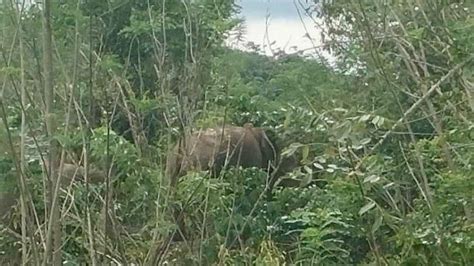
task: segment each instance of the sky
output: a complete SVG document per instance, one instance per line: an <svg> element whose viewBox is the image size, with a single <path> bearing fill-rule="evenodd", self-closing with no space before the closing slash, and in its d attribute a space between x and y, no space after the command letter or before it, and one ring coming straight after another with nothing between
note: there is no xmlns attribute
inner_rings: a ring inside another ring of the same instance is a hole
<svg viewBox="0 0 474 266"><path fill-rule="evenodd" d="M271 54L268 43L276 42L272 47L282 49L289 53L293 53L297 50L307 50L307 52L315 52L312 47L321 45L321 31L313 21L305 15L298 2L306 3L306 0L236 0L241 7L240 17L245 18L245 33L244 35L245 41L250 41L264 48L265 54ZM266 29L266 16L269 15L268 26L268 40L265 35ZM242 49L242 45L236 45L231 39L228 43L233 47ZM297 6L299 7L300 14L299 16ZM312 40L307 37L308 33Z"/></svg>
<svg viewBox="0 0 474 266"><path fill-rule="evenodd" d="M271 55L272 53L268 46L269 43L275 42L272 46L273 52L279 48L290 54L300 50L304 50L306 54L314 54L315 50L313 47L321 46L321 30L305 13L301 7L300 3L314 2L311 0L235 0L238 5L242 7L239 17L245 18L245 33L244 37L246 42L252 42L260 46L267 55ZM227 44L234 48L244 49L243 44L236 44L234 39L228 39ZM319 50L320 54L331 62L333 58L326 53ZM265 35L268 23L268 36ZM268 21L266 16L269 15ZM298 8L300 12L298 15Z"/></svg>

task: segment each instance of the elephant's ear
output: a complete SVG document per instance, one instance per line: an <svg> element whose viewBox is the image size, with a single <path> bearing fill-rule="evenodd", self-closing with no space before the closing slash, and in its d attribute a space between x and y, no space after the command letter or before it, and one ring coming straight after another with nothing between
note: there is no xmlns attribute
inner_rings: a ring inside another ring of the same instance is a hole
<svg viewBox="0 0 474 266"><path fill-rule="evenodd" d="M258 141L262 155L262 159L266 165L266 167L268 163L272 163L271 164L272 171L275 167L276 168L279 158L279 151L277 147L273 141L269 138L263 129L257 128L253 128L255 136Z"/></svg>

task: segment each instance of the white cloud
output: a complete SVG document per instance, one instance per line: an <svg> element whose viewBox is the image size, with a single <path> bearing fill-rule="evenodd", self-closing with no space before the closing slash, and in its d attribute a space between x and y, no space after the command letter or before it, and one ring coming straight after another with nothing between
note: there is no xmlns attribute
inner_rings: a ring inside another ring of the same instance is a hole
<svg viewBox="0 0 474 266"><path fill-rule="evenodd" d="M312 54L316 53L314 47L327 59L329 55L319 49L322 44L321 37L321 29L309 18L300 11L301 19L299 15L293 0L241 0L242 9L240 14L245 20L245 28L246 32L244 36L244 42L252 42L261 47L267 55L271 55L271 51L268 46L272 42L272 50L282 49L287 53L294 53L302 50ZM235 48L244 49L244 43L236 45L234 40L228 40L227 44ZM269 14L268 29L266 23L266 16Z"/></svg>

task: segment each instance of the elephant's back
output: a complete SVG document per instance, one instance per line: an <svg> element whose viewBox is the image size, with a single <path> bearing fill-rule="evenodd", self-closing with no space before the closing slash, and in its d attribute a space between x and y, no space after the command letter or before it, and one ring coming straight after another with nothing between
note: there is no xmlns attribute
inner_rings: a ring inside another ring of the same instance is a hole
<svg viewBox="0 0 474 266"><path fill-rule="evenodd" d="M251 125L242 127L232 126L218 127L198 130L189 135L185 138L180 140L169 155L167 162L168 176L180 176L191 170L208 170L213 169L215 173L219 173L223 166L234 166L267 168L268 160L272 159L275 151L266 145L262 145L262 140L265 139L264 131L259 128L254 128Z"/></svg>

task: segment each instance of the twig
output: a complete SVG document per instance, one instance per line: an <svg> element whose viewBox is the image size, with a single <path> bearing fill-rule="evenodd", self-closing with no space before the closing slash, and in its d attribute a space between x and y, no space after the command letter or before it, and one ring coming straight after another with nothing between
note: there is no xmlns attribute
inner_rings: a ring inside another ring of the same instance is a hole
<svg viewBox="0 0 474 266"><path fill-rule="evenodd" d="M427 99L436 91L441 84L449 78L460 69L467 63L473 59L474 59L474 55L472 55L457 65L453 68L446 74L438 80L435 84L431 86L429 90L407 110L403 114L402 116L382 137L369 151L363 159L356 165L355 170L359 169L367 157L368 158L387 138L406 118L408 116L414 111Z"/></svg>

